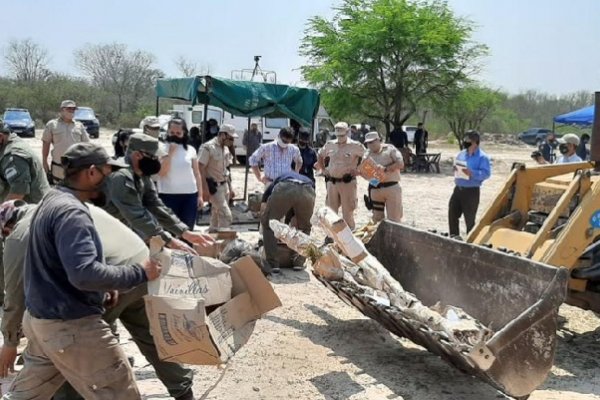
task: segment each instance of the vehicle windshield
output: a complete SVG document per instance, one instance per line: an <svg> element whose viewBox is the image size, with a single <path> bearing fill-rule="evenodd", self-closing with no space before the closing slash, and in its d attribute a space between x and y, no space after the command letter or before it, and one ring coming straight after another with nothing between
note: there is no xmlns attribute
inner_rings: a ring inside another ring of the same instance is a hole
<svg viewBox="0 0 600 400"><path fill-rule="evenodd" d="M265 124L267 128L277 128L279 129L284 128L289 126L288 119L286 118L265 118Z"/></svg>
<svg viewBox="0 0 600 400"><path fill-rule="evenodd" d="M26 111L8 110L10 111L5 111L3 118L6 121L20 121L24 120L27 121L32 120L28 111Z"/></svg>
<svg viewBox="0 0 600 400"><path fill-rule="evenodd" d="M88 120L95 119L96 117L93 110L92 109L82 108L78 108L75 112L74 117L75 119L79 119Z"/></svg>

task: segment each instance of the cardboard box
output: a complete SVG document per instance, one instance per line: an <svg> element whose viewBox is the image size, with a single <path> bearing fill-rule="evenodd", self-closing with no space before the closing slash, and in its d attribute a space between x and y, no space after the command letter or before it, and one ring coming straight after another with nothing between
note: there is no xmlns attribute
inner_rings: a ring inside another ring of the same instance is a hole
<svg viewBox="0 0 600 400"><path fill-rule="evenodd" d="M232 240L237 238L237 231L229 229L220 229L216 232L210 234L217 240Z"/></svg>
<svg viewBox="0 0 600 400"><path fill-rule="evenodd" d="M148 294L159 296L173 296L179 298L202 299L206 307L223 303L231 299L232 281L229 266L214 258L194 256L186 253L165 249L157 255L162 265L163 270L160 278L148 283Z"/></svg>
<svg viewBox="0 0 600 400"><path fill-rule="evenodd" d="M268 281L250 257L244 257L232 264L230 272L232 284L231 299L208 315L206 313L204 300L191 298L149 295L145 297L146 309L155 343L161 360L196 365L215 365L224 363L248 341L254 329L255 321L267 312L281 306L281 302Z"/></svg>
<svg viewBox="0 0 600 400"><path fill-rule="evenodd" d="M210 257L214 258L218 258L220 254L223 250L229 241L230 240L215 240L212 244L208 245L202 245L194 244L194 249L198 254L200 256Z"/></svg>

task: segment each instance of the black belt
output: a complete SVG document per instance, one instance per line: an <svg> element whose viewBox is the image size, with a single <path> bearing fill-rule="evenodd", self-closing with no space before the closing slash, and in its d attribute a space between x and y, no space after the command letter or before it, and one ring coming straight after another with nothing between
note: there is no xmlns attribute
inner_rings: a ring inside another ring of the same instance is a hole
<svg viewBox="0 0 600 400"><path fill-rule="evenodd" d="M52 165L56 165L62 167L62 164L52 161L51 162Z"/></svg>
<svg viewBox="0 0 600 400"><path fill-rule="evenodd" d="M479 187L469 187L455 186L456 189L461 190L471 190L475 189L478 190L481 188Z"/></svg>
<svg viewBox="0 0 600 400"><path fill-rule="evenodd" d="M355 178L357 177L353 177L349 180L344 181L344 178L325 177L325 182L331 182L332 184L341 183L349 183L357 179Z"/></svg>
<svg viewBox="0 0 600 400"><path fill-rule="evenodd" d="M369 188L373 189L377 189L391 187L396 185L400 183L397 181L392 181L390 182L382 182L375 186L369 185Z"/></svg>

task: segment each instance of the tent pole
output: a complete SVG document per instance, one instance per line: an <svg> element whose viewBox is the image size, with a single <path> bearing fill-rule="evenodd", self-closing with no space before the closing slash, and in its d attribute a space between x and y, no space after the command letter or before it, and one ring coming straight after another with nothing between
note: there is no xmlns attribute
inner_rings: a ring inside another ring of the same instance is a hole
<svg viewBox="0 0 600 400"><path fill-rule="evenodd" d="M595 92L594 114L591 139L590 158L595 164L594 171L600 171L600 92Z"/></svg>
<svg viewBox="0 0 600 400"><path fill-rule="evenodd" d="M207 124L207 120L208 104L206 103L204 104L203 117L203 127L201 135L202 139L202 143L205 143L206 139L206 132L208 128Z"/></svg>
<svg viewBox="0 0 600 400"><path fill-rule="evenodd" d="M243 201L246 201L247 197L248 182L249 170L250 169L249 162L250 155L246 151L245 166L245 173L244 190ZM250 131L251 119L250 117L248 119L247 130L248 134Z"/></svg>
<svg viewBox="0 0 600 400"><path fill-rule="evenodd" d="M159 98L157 95L156 100L155 114L158 118L159 114Z"/></svg>

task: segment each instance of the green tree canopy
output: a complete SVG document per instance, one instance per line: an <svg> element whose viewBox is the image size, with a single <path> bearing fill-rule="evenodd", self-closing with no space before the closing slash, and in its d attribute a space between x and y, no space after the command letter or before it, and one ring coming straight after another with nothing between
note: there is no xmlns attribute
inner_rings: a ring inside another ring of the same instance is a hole
<svg viewBox="0 0 600 400"><path fill-rule="evenodd" d="M418 109L419 105L432 99L445 98L456 85L467 80L478 68L477 60L486 52L486 46L471 42L472 23L455 16L444 0L421 1L395 0L344 0L331 21L317 15L310 19L299 51L309 59L309 65L302 67L303 76L308 82L321 90L324 104L335 115L359 114L384 123L389 135L391 125L400 126Z"/></svg>

